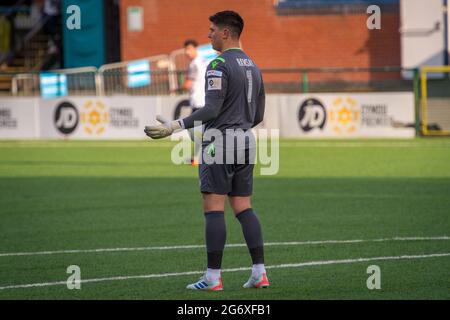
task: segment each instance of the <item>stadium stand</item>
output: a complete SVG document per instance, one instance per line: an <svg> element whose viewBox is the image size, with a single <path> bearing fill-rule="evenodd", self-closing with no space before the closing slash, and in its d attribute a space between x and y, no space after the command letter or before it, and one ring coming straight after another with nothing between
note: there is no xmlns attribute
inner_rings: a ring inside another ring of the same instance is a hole
<svg viewBox="0 0 450 320"><path fill-rule="evenodd" d="M43 30L47 20L40 15L40 9L37 2L22 0L18 1L9 1L9 5L3 2L0 8L2 24L2 41L9 43L7 50L2 52L0 56L0 66L2 74L0 78L0 94L8 94L12 89L12 82L13 74L21 72L29 72L38 71L54 67L56 62L56 66L61 66L55 60L55 55L48 54L49 35ZM9 33L4 31L9 29Z"/></svg>
<svg viewBox="0 0 450 320"><path fill-rule="evenodd" d="M360 10L364 10L371 5L377 5L381 7L384 12L389 11L398 11L399 7L399 0L278 0L276 4L278 14L283 15L296 15L300 14L304 15L313 14L333 14L362 12Z"/></svg>

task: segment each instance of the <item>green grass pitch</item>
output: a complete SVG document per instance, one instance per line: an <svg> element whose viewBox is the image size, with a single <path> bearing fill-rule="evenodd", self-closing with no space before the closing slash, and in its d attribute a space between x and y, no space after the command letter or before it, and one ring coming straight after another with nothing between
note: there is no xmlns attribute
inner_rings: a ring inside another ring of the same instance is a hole
<svg viewBox="0 0 450 320"><path fill-rule="evenodd" d="M196 168L187 165L175 166L170 162L171 141L0 141L0 299L450 299L450 256L429 256L450 253L450 138L404 140L282 140L280 144L280 172L275 176L260 176L258 166L255 171L253 205L262 222L265 241L273 244L266 247L266 261L271 287L265 290L246 290L241 287L250 274L248 270L229 270L250 267L251 262L245 246L230 246L225 249L223 265L224 292L192 292L185 289L186 284L197 280L200 274L186 275L186 271L204 271L203 220ZM227 244L243 244L244 240L238 223L227 206ZM65 271L70 264L81 267L81 290L69 290L64 283L69 276ZM378 265L381 271L381 290L369 290L366 285L369 265ZM130 248L129 250L91 252L87 249ZM35 253L45 251L49 254L10 255L14 253ZM29 284L45 284L40 286L5 288ZM76 252L57 253L62 250L81 250ZM164 247L159 250L148 247Z"/></svg>

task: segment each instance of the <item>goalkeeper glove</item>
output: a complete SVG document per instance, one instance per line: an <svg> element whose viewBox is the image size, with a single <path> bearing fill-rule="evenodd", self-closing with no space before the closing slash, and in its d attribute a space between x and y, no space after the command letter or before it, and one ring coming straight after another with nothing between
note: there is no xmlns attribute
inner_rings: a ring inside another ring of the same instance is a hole
<svg viewBox="0 0 450 320"><path fill-rule="evenodd" d="M144 131L146 135L153 139L159 139L164 138L171 135L174 131L182 129L182 128L179 121L177 120L173 121L169 121L163 118L162 116L158 115L156 119L163 124L159 125L151 126L146 126Z"/></svg>

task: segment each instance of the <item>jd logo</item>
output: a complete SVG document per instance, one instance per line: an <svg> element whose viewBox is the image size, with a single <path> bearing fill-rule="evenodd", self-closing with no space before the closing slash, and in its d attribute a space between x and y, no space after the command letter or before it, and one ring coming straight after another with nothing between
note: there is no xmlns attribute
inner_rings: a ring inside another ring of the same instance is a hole
<svg viewBox="0 0 450 320"><path fill-rule="evenodd" d="M79 117L77 109L69 102L62 102L56 109L54 116L54 120L56 128L62 133L67 135L73 132L78 127Z"/></svg>
<svg viewBox="0 0 450 320"><path fill-rule="evenodd" d="M316 99L311 98L304 101L301 105L299 111L298 117L301 129L306 132L310 131L315 128L323 129L326 122L326 113L325 108L321 102Z"/></svg>

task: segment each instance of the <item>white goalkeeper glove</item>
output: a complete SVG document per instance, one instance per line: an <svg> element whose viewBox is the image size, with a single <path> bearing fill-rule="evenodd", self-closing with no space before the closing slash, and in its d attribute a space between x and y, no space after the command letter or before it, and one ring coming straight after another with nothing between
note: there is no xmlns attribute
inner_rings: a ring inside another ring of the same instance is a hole
<svg viewBox="0 0 450 320"><path fill-rule="evenodd" d="M151 126L146 126L144 131L146 135L153 139L159 139L167 137L171 135L174 131L182 129L181 125L180 125L179 121L175 120L176 121L169 121L165 119L161 116L157 114L156 119L157 120L163 124L159 125Z"/></svg>

